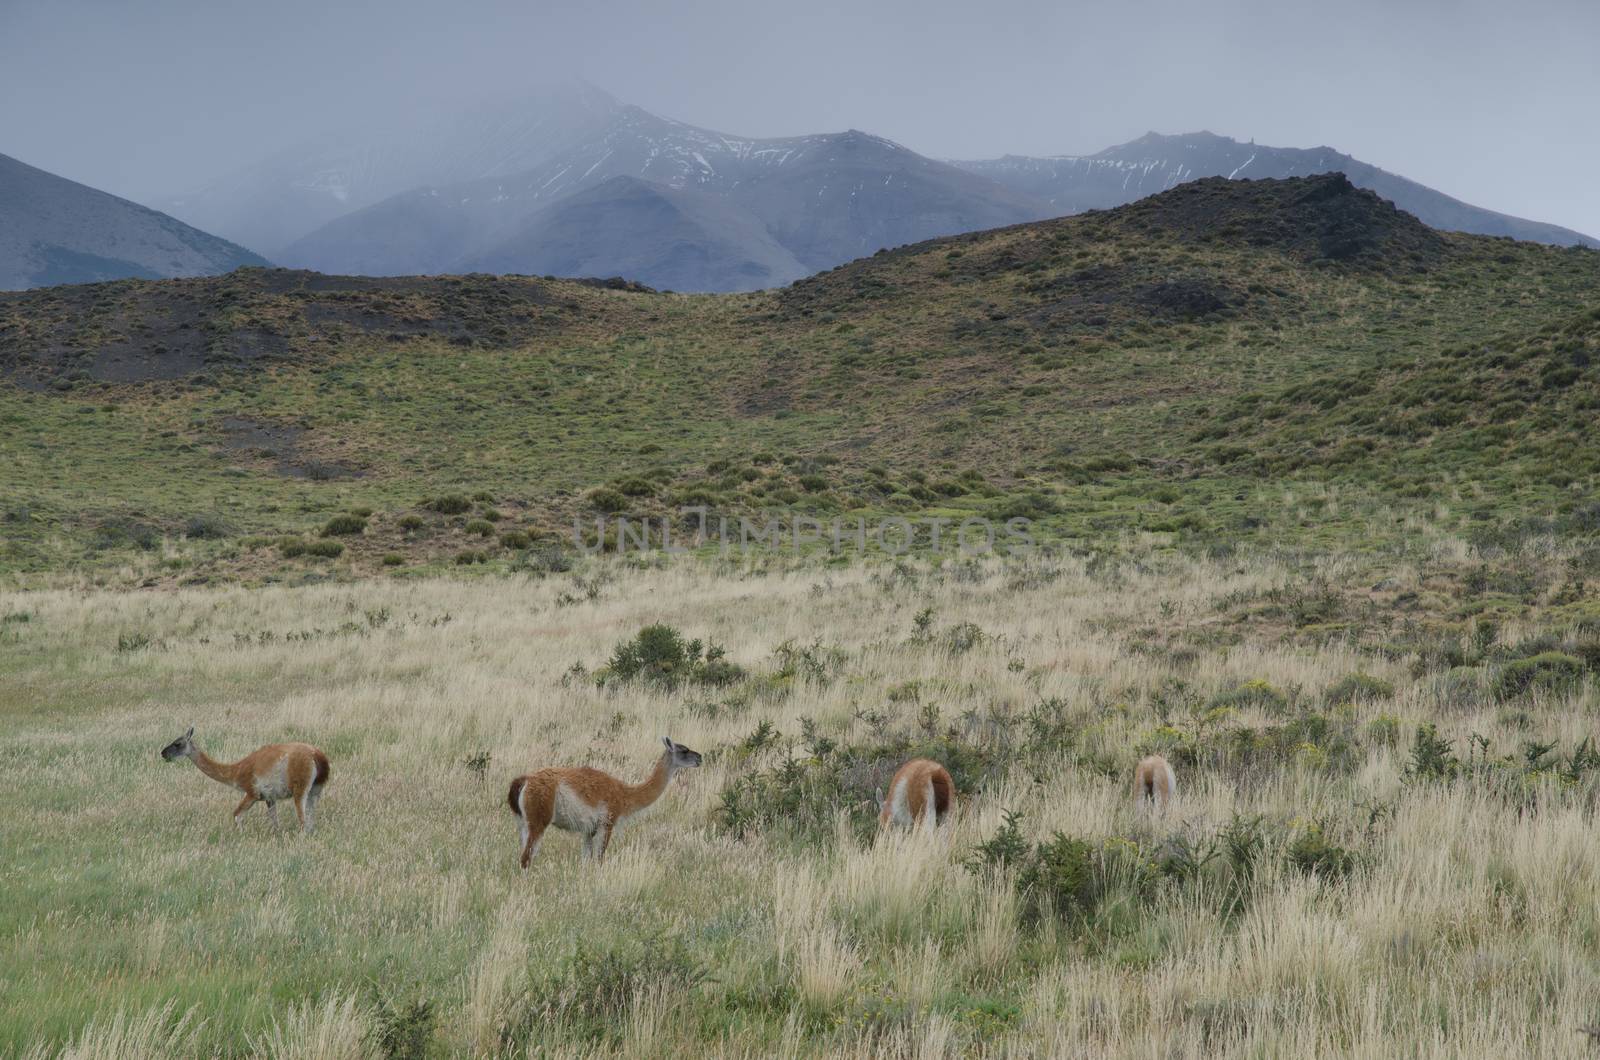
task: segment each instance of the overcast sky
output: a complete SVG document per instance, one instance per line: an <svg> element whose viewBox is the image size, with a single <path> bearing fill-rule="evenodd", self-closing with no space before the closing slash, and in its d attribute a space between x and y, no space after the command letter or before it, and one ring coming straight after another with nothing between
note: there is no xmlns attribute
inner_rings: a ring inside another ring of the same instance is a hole
<svg viewBox="0 0 1600 1060"><path fill-rule="evenodd" d="M554 77L577 76L656 113L727 132L760 136L861 128L942 158L1091 152L1147 132L1212 131L1283 147L1329 145L1478 205L1600 233L1600 2L1586 0L1205 0L781 0L0 0L0 152L123 196L147 200L182 191L312 134L428 101L514 91Z"/></svg>

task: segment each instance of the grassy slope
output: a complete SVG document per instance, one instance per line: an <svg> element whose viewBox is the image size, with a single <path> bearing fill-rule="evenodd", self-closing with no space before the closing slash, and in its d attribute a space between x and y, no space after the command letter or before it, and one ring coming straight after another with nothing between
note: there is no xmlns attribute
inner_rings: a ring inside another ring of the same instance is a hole
<svg viewBox="0 0 1600 1060"><path fill-rule="evenodd" d="M1597 709L1594 680L1499 699L1490 689L1529 645L1529 626L1419 636L1406 597L1477 597L1462 584L1479 562L1435 537L1389 568L1391 592L1349 602L1342 627L1287 625L1302 592L1376 575L1343 557L1310 566L1266 557L1188 560L1154 550L1119 562L1043 555L1026 564L758 568L731 577L697 561L649 571L590 560L596 598L570 603L568 578L384 581L293 589L0 593L0 848L0 1051L80 1040L79 1056L385 1056L371 1035L411 1011L433 1049L388 1056L977 1055L1588 1056L1578 1027L1598 1010L1600 852L1592 819L1600 768L1575 756ZM574 837L550 832L531 871L518 873L516 827L503 802L507 778L529 767L583 763L640 776L666 733L708 754L649 817L621 829L603 868L580 864ZM333 777L314 836L272 835L259 807L235 833L232 794L156 751L190 723L211 753L232 758L269 739L315 739L332 757ZM1028 843L1062 832L1094 844L1104 897L1042 920L1028 915L1012 876L965 868L1015 809ZM902 734L951 764L963 793L953 834L933 843L861 843L862 804L908 749L876 751ZM752 676L727 688L597 685L590 675L625 636L663 619L721 646ZM1178 764L1181 809L1152 823L1128 803L1126 774L1149 749ZM1188 875L1178 855L1203 851L1237 816L1262 819L1251 882L1237 893L1225 852ZM1473 733L1491 743L1460 776L1407 777L1416 726L1433 720L1464 763ZM1519 559L1533 592L1562 586L1562 553ZM111 1023L168 1007L141 1052ZM1524 766L1524 741L1551 743L1538 770ZM1586 651L1600 668L1592 610Z"/></svg>
<svg viewBox="0 0 1600 1060"><path fill-rule="evenodd" d="M115 548L123 523L178 535L192 516L220 516L236 540L171 559L186 577L279 576L298 569L238 550L237 535L306 531L351 505L377 509L372 528L340 564L367 570L388 550L420 565L474 544L457 517L400 535L394 520L439 491L487 492L514 523L558 535L590 486L645 477L629 507L666 513L687 499L734 512L773 506L832 512L992 511L1019 496L1046 494L1060 533L1089 537L1125 529L1176 529L1196 539L1247 532L1280 540L1349 536L1380 507L1455 505L1463 524L1515 514L1560 517L1594 495L1596 462L1458 446L1447 460L1413 425L1404 447L1327 459L1281 459L1287 447L1317 448L1323 416L1254 424L1257 410L1340 402L1343 435L1381 421L1392 382L1455 369L1443 355L1521 340L1592 311L1600 254L1428 231L1368 196L1319 178L1298 182L1199 182L1124 209L921 244L852 264L778 292L728 296L665 296L535 280L339 281L289 272L36 293L0 300L0 362L37 389L0 388L7 472L5 565L22 570L120 566L138 558ZM1509 405L1496 375L1458 400L1500 416L1506 431L1564 439L1597 370L1592 362L1554 393L1562 414L1553 423L1545 400ZM1301 527L1276 488L1285 473L1344 490L1348 523ZM264 454L224 429L233 417L304 433ZM105 384L107 347L177 380ZM1240 448L1278 453L1268 480ZM306 479L306 469L356 470L358 477Z"/></svg>

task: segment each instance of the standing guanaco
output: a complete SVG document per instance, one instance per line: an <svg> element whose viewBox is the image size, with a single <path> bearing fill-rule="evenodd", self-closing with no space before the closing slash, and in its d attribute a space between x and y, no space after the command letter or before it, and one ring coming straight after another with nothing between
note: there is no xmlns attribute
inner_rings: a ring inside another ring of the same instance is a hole
<svg viewBox="0 0 1600 1060"><path fill-rule="evenodd" d="M232 764L216 762L194 744L192 727L160 752L166 762L187 757L208 777L241 790L245 795L232 814L235 825L242 827L242 815L257 801L265 802L274 828L278 826L275 804L286 799L292 801L302 828L308 833L313 830L315 806L330 777L329 760L321 750L308 744L295 742L266 745Z"/></svg>
<svg viewBox="0 0 1600 1060"><path fill-rule="evenodd" d="M702 765L702 754L663 736L664 750L650 775L640 784L630 785L602 771L587 767L546 769L517 777L511 782L506 801L521 823L521 866L526 870L549 825L584 836L583 856L602 861L616 825L653 805L663 794L677 771Z"/></svg>
<svg viewBox="0 0 1600 1060"><path fill-rule="evenodd" d="M1134 792L1136 805L1163 811L1176 794L1175 774L1169 762L1161 755L1152 754L1141 760L1136 767L1134 778Z"/></svg>
<svg viewBox="0 0 1600 1060"><path fill-rule="evenodd" d="M919 758L908 761L896 772L890 783L886 799L880 790L878 797L880 830L891 825L914 828L920 825L928 834L945 821L952 807L954 787L949 772L940 764L928 759Z"/></svg>

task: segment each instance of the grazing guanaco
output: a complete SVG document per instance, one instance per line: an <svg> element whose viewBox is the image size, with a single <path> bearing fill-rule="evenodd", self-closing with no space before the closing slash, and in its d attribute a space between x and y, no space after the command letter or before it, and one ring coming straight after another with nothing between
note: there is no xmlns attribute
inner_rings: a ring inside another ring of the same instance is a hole
<svg viewBox="0 0 1600 1060"><path fill-rule="evenodd" d="M640 784L630 785L602 771L586 767L545 769L513 779L506 799L521 822L521 867L526 869L536 852L548 825L584 836L583 857L603 860L616 825L653 805L663 795L677 771L702 765L702 754L663 736L664 750L650 775Z"/></svg>
<svg viewBox="0 0 1600 1060"><path fill-rule="evenodd" d="M235 825L242 827L242 815L257 801L265 802L274 828L278 826L275 803L286 800L292 801L302 828L308 833L313 830L315 807L330 777L329 760L321 750L308 744L296 742L266 745L232 764L215 761L198 748L193 741L194 729L190 729L163 749L161 755L166 762L187 757L208 777L241 790L245 795L232 814Z"/></svg>
<svg viewBox="0 0 1600 1060"><path fill-rule="evenodd" d="M890 783L886 799L880 790L877 801L880 809L879 823L880 830L892 825L915 828L919 826L929 834L946 820L952 808L954 788L950 774L940 763L920 758L906 762L895 774Z"/></svg>
<svg viewBox="0 0 1600 1060"><path fill-rule="evenodd" d="M1136 805L1163 811L1176 794L1176 781L1174 772L1169 762L1163 756L1152 754L1141 760L1136 767L1134 778L1134 792Z"/></svg>

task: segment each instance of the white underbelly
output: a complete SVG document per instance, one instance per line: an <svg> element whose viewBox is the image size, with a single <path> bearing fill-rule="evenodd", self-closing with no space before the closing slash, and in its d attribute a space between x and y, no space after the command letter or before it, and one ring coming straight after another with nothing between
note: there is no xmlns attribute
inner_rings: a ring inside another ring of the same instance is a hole
<svg viewBox="0 0 1600 1060"><path fill-rule="evenodd" d="M288 762L286 756L262 773L258 773L254 779L257 798L271 802L288 799L291 795L287 772Z"/></svg>
<svg viewBox="0 0 1600 1060"><path fill-rule="evenodd" d="M565 783L559 783L556 789L551 821L554 826L563 830L585 834L591 833L607 816L606 806L602 805L592 806L586 803Z"/></svg>

